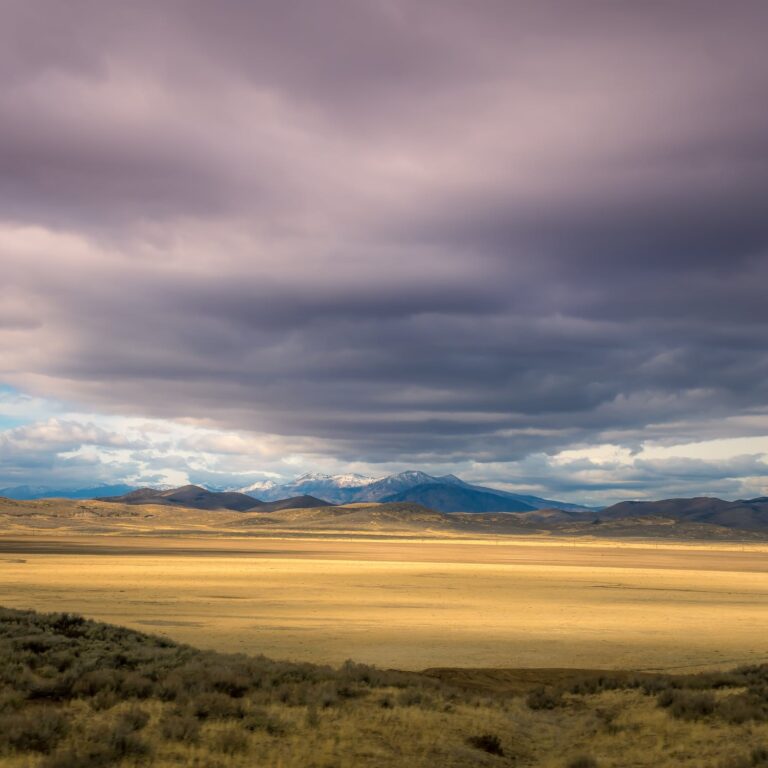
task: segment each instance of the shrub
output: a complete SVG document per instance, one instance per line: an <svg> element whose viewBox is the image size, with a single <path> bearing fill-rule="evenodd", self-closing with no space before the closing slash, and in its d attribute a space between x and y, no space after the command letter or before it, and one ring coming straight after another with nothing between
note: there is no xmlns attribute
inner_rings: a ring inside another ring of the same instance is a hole
<svg viewBox="0 0 768 768"><path fill-rule="evenodd" d="M393 709L396 705L394 700L390 694L386 694L379 699L378 700L378 704L381 708L386 709Z"/></svg>
<svg viewBox="0 0 768 768"><path fill-rule="evenodd" d="M144 675L134 672L129 672L123 676L120 682L120 692L124 697L145 699L151 697L154 691L154 685L152 681Z"/></svg>
<svg viewBox="0 0 768 768"><path fill-rule="evenodd" d="M467 744L473 747L481 750L493 755L504 756L504 751L502 747L500 739L497 735L488 733L476 736L471 736L466 739Z"/></svg>
<svg viewBox="0 0 768 768"><path fill-rule="evenodd" d="M123 723L118 722L115 727L105 733L105 743L114 759L131 756L146 756L149 752L149 746L136 735L134 731Z"/></svg>
<svg viewBox="0 0 768 768"><path fill-rule="evenodd" d="M659 706L668 708L672 716L679 719L694 720L709 716L715 711L716 701L713 693L694 691L667 689L656 699Z"/></svg>
<svg viewBox="0 0 768 768"><path fill-rule="evenodd" d="M100 691L88 701L91 707L94 711L105 711L112 708L122 701L120 697L114 690L105 690Z"/></svg>
<svg viewBox="0 0 768 768"><path fill-rule="evenodd" d="M317 708L315 704L310 704L307 708L305 719L306 726L310 728L316 728L319 724L319 717Z"/></svg>
<svg viewBox="0 0 768 768"><path fill-rule="evenodd" d="M209 741L211 748L216 751L229 755L239 754L247 751L249 743L247 735L242 729L236 726L227 726L227 727L212 734Z"/></svg>
<svg viewBox="0 0 768 768"><path fill-rule="evenodd" d="M191 715L182 711L174 711L166 714L160 719L160 732L165 739L193 743L198 740L200 731L200 725L198 720Z"/></svg>
<svg viewBox="0 0 768 768"><path fill-rule="evenodd" d="M572 759L566 764L566 768L598 768L598 763L594 758L582 755L583 756L578 756Z"/></svg>
<svg viewBox="0 0 768 768"><path fill-rule="evenodd" d="M759 768L764 766L768 766L768 748L759 747L752 750L751 754L730 758L720 763L719 768Z"/></svg>
<svg viewBox="0 0 768 768"><path fill-rule="evenodd" d="M84 673L73 685L71 690L75 696L92 697L102 692L107 691L114 693L118 687L118 677L114 670L110 669L99 669Z"/></svg>
<svg viewBox="0 0 768 768"><path fill-rule="evenodd" d="M251 682L248 676L241 671L234 669L230 669L223 667L219 667L209 671L209 684L214 691L225 694L233 698L241 698L251 687Z"/></svg>
<svg viewBox="0 0 768 768"><path fill-rule="evenodd" d="M134 732L141 730L146 726L150 719L149 715L146 711L139 707L134 705L120 713L118 717L118 726Z"/></svg>
<svg viewBox="0 0 768 768"><path fill-rule="evenodd" d="M550 688L540 687L530 692L526 699L527 706L533 710L554 709L562 704L562 694L554 689Z"/></svg>
<svg viewBox="0 0 768 768"><path fill-rule="evenodd" d="M285 725L280 719L273 716L265 710L260 708L255 708L242 720L242 726L247 730L251 732L264 731L271 735L275 736L284 734L287 730Z"/></svg>
<svg viewBox="0 0 768 768"><path fill-rule="evenodd" d="M206 693L198 695L192 702L192 711L197 718L202 720L211 719L241 718L245 715L240 702L224 694L215 693Z"/></svg>
<svg viewBox="0 0 768 768"><path fill-rule="evenodd" d="M15 711L21 708L24 703L24 698L16 691L5 689L7 690L0 690L0 713L6 713Z"/></svg>
<svg viewBox="0 0 768 768"><path fill-rule="evenodd" d="M69 722L66 716L57 709L50 707L44 707L29 711L6 714L0 720L0 743L4 743L8 747L21 751L33 751L43 753L49 753L53 751L59 742L67 733L69 726Z"/></svg>
<svg viewBox="0 0 768 768"><path fill-rule="evenodd" d="M50 756L39 768L107 768L115 765L125 758L140 758L149 755L151 748L124 722L119 720L111 727L104 726L95 728L86 733L74 746Z"/></svg>
<svg viewBox="0 0 768 768"><path fill-rule="evenodd" d="M747 693L727 697L718 701L715 710L715 716L729 723L740 724L752 720L758 721L765 720L768 715L765 702L753 694Z"/></svg>

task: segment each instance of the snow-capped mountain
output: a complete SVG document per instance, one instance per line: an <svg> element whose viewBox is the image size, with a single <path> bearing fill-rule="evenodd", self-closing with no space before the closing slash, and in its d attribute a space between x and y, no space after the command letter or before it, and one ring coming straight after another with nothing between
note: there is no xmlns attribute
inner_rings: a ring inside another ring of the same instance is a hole
<svg viewBox="0 0 768 768"><path fill-rule="evenodd" d="M347 503L358 492L377 481L377 478L369 477L354 473L331 475L319 473L307 473L290 482L279 485L271 481L265 481L261 484L257 483L239 490L263 501L271 501L290 497L306 495L315 496L333 503Z"/></svg>
<svg viewBox="0 0 768 768"><path fill-rule="evenodd" d="M527 495L517 494L494 488L468 483L453 475L434 476L417 469L377 478L353 473L334 475L318 473L307 473L290 482L278 483L271 479L256 481L244 487L224 489L205 488L212 492L237 491L263 503L298 497L314 497L333 504L343 504L355 502L415 502L444 512L457 511L474 512L506 511L510 512L554 508L575 512L589 512L588 508L573 504ZM137 489L127 485L104 485L98 487L73 490L60 490L43 487L18 486L11 488L0 489L0 495L18 499L31 499L53 497L64 497L78 499L114 497L118 498ZM181 490L164 486L153 491ZM203 490L195 486L196 493Z"/></svg>
<svg viewBox="0 0 768 768"><path fill-rule="evenodd" d="M355 473L351 473L335 475L330 475L319 473L306 473L298 478L293 482L297 485L310 485L316 483L326 483L338 488L356 488L369 485L379 478L370 477Z"/></svg>
<svg viewBox="0 0 768 768"><path fill-rule="evenodd" d="M289 482L278 485L268 481L237 489L260 500L269 502L289 497L308 495L314 496L334 504L389 500L410 500L411 496L442 500L434 508L459 506L467 507L466 511L480 511L493 508L505 508L505 504L500 501L494 505L486 496L492 496L508 502L509 511L518 511L528 509L556 508L573 511L586 511L585 507L534 496L517 494L497 489L467 483L454 475L434 476L419 470L410 470L380 478L375 478L353 473L337 475L317 473L307 473ZM478 497L473 504L474 494Z"/></svg>
<svg viewBox="0 0 768 768"><path fill-rule="evenodd" d="M423 484L452 482L443 477L435 477L421 471L411 470L381 478L368 484L363 488L357 489L351 501L377 501L385 497Z"/></svg>
<svg viewBox="0 0 768 768"><path fill-rule="evenodd" d="M228 489L246 494L257 496L260 494L267 493L273 489L278 487L278 484L272 480L265 480L261 481L257 481L244 487Z"/></svg>

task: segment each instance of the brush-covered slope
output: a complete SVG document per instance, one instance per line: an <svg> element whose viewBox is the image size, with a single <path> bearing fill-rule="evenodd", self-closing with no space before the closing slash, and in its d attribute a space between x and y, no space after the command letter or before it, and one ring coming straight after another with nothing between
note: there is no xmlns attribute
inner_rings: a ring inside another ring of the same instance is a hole
<svg viewBox="0 0 768 768"><path fill-rule="evenodd" d="M294 509L321 508L331 506L329 502L311 495L301 495L271 502L260 503L253 511L262 512L275 512L283 510Z"/></svg>
<svg viewBox="0 0 768 768"><path fill-rule="evenodd" d="M235 492L213 492L196 485L187 485L179 488L168 490L159 490L144 488L118 496L102 497L96 500L113 503L143 505L150 504L183 507L202 510L213 510L226 509L236 511L245 511L261 505L260 501L243 493Z"/></svg>
<svg viewBox="0 0 768 768"><path fill-rule="evenodd" d="M339 668L198 650L161 638L67 614L43 614L0 607L0 764L14 768L105 768L119 766L251 768L256 765L289 768L387 768L392 765L413 768L491 768L495 766L605 766L653 766L657 768L744 767L765 765L768 730L768 666L756 665L725 672L682 675L638 673L592 669L431 669L419 674L387 671L349 661Z"/></svg>
<svg viewBox="0 0 768 768"><path fill-rule="evenodd" d="M768 498L764 497L748 500L727 501L718 498L704 497L680 498L648 502L631 501L618 503L600 512L599 519L612 520L652 516L694 523L704 523L728 528L755 531L768 531Z"/></svg>

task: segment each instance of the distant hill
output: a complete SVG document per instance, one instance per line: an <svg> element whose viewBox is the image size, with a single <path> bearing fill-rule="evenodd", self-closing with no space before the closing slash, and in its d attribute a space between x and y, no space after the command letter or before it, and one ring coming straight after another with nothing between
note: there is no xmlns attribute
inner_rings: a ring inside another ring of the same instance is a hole
<svg viewBox="0 0 768 768"><path fill-rule="evenodd" d="M331 507L330 503L319 498L309 495L302 495L270 502L261 502L255 508L249 511L262 512L275 512L288 509L301 509Z"/></svg>
<svg viewBox="0 0 768 768"><path fill-rule="evenodd" d="M166 490L157 490L149 488L138 489L122 495L101 497L96 500L115 503L134 505L152 504L183 507L204 510L212 510L225 509L236 511L244 511L262 507L262 503L250 496L236 492L213 492L196 485L187 485L176 489Z"/></svg>
<svg viewBox="0 0 768 768"><path fill-rule="evenodd" d="M768 530L768 498L762 497L749 500L726 501L718 498L704 497L670 499L648 502L632 501L622 502L602 510L598 516L601 520L614 520L635 517L640 518L649 516L660 517L694 523L703 523L744 530Z"/></svg>
<svg viewBox="0 0 768 768"><path fill-rule="evenodd" d="M414 486L382 498L381 501L386 503L397 502L409 502L419 504L434 510L447 513L458 512L485 513L490 512L532 512L534 507L519 500L479 490L463 485L435 482L429 482Z"/></svg>
<svg viewBox="0 0 768 768"><path fill-rule="evenodd" d="M75 489L58 489L47 486L34 486L24 485L4 488L0 488L0 496L18 500L33 500L47 498L88 499L96 498L100 496L108 496L124 494L136 489L135 487L123 484L103 485L94 487Z"/></svg>

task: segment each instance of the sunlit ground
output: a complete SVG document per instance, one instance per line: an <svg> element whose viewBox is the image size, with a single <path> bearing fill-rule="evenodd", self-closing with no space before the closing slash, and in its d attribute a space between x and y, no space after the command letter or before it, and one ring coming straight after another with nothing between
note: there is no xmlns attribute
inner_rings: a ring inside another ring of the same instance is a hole
<svg viewBox="0 0 768 768"><path fill-rule="evenodd" d="M438 666L511 667L568 667L696 670L765 660L768 649L768 556L760 546L667 544L661 546L607 542L550 543L543 540L504 540L496 544L447 541L324 541L215 539L168 543L160 539L80 539L86 550L65 553L76 540L38 537L0 543L0 604L46 611L69 611L171 637L197 646L298 660L339 663L349 658L386 667L417 669ZM87 547L100 541L113 547L109 554L89 552ZM51 554L29 553L46 545Z"/></svg>

